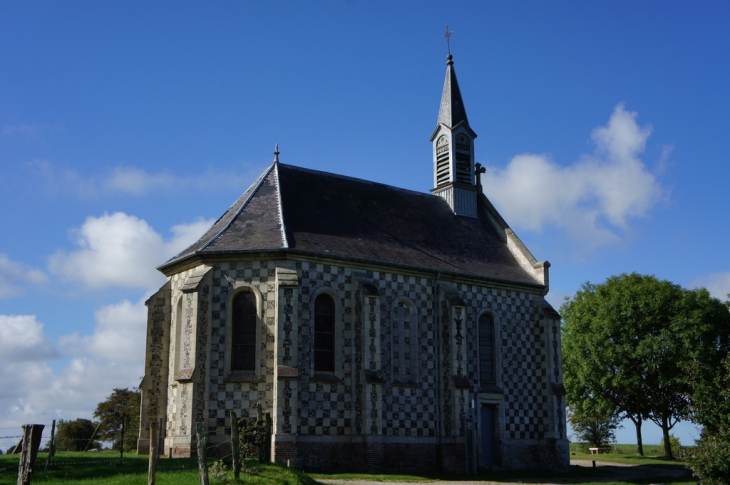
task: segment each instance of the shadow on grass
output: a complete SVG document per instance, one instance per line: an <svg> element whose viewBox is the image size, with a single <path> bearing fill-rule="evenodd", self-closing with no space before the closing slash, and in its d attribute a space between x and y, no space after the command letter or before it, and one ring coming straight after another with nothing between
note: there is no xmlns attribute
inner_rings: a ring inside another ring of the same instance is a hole
<svg viewBox="0 0 730 485"><path fill-rule="evenodd" d="M638 465L629 467L604 465L593 468L584 466L571 465L570 471L566 473L539 471L511 471L485 472L474 475L435 473L403 475L379 475L344 473L336 474L314 473L310 475L320 481L336 480L341 481L362 481L392 483L423 483L449 481L447 482L470 482L479 481L503 483L550 483L559 484L563 483L578 484L601 483L634 483L638 484L651 483L685 483L692 482L690 471L680 464Z"/></svg>

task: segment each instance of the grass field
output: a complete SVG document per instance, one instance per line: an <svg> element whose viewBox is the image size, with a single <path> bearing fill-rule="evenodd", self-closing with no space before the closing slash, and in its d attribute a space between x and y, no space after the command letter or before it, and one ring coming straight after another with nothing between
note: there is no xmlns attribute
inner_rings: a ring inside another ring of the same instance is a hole
<svg viewBox="0 0 730 485"><path fill-rule="evenodd" d="M232 472L228 471L228 483L240 483L254 485L316 485L318 480L362 480L376 482L402 482L422 483L446 481L485 481L501 483L567 483L591 485L595 483L628 485L661 483L676 485L693 485L697 483L687 475L674 477L661 476L656 470L673 470L679 474L683 469L683 463L669 461L649 453L659 453L658 447L645 447L646 457L639 457L635 452L635 446L618 445L619 453L592 455L580 453L578 446L571 445L571 458L640 465L644 473L640 478L624 481L610 481L619 478L615 467L571 467L571 471L566 474L533 471L484 473L476 476L443 474L403 475L337 474L306 474L274 464L260 464L254 460L248 462L253 474L242 473L240 481L233 481ZM45 452L39 454L32 483L59 485L83 484L106 485L146 485L148 457L128 453L121 462L117 452L83 453L70 453L60 452L53 459L53 465L46 471L42 471L46 458ZM160 458L157 469L157 483L161 485L199 485L196 459L174 459ZM17 480L18 455L0 455L0 485L15 485ZM219 484L211 477L211 485Z"/></svg>
<svg viewBox="0 0 730 485"><path fill-rule="evenodd" d="M32 479L32 484L70 485L74 484L103 485L147 485L148 457L134 454L125 454L124 459L120 462L118 452L82 453L59 452L53 458L52 465L47 471L43 471L47 455L43 453L39 453ZM232 472L227 473L231 482L252 485L316 485L315 480L296 470L273 464L260 464L255 460L247 461L253 474L242 472L240 481L234 481ZM157 467L156 482L160 485L199 485L197 459L174 459L160 458ZM18 455L0 455L0 485L15 485L17 481ZM211 479L211 485L217 483Z"/></svg>

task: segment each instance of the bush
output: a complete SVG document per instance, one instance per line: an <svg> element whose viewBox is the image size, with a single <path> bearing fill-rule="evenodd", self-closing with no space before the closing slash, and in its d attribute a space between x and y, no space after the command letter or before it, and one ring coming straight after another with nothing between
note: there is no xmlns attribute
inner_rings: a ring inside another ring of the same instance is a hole
<svg viewBox="0 0 730 485"><path fill-rule="evenodd" d="M697 442L695 449L689 453L687 460L690 467L694 475L702 485L725 485L730 484L730 433L724 432L719 432L711 436L703 436Z"/></svg>
<svg viewBox="0 0 730 485"><path fill-rule="evenodd" d="M682 451L681 443L679 439L673 435L670 435L669 439L670 443L670 447L673 455L675 459L681 459ZM666 456L664 445L664 440L663 438L660 444L661 455Z"/></svg>

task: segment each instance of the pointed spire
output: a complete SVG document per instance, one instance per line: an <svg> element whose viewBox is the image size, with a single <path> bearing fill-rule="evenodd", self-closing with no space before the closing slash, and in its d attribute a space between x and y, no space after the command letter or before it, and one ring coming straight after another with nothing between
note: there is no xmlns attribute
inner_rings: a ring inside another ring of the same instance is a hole
<svg viewBox="0 0 730 485"><path fill-rule="evenodd" d="M438 123L442 123L449 127L453 127L463 121L468 122L467 116L453 65L452 54L447 55L447 68L441 102L438 119Z"/></svg>
<svg viewBox="0 0 730 485"><path fill-rule="evenodd" d="M279 156L280 152L279 151L278 143L276 143L275 148L274 155L275 155L274 159L274 163L279 163Z"/></svg>

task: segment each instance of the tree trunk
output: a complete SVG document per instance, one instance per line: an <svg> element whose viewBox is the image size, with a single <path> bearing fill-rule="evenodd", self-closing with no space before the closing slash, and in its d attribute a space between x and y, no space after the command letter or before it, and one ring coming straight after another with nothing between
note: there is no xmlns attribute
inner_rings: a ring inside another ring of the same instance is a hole
<svg viewBox="0 0 730 485"><path fill-rule="evenodd" d="M642 434L641 430L642 424L642 420L641 416L637 416L636 420L633 416L629 416L634 424L636 429L637 445L637 454L644 457Z"/></svg>
<svg viewBox="0 0 730 485"><path fill-rule="evenodd" d="M670 439L669 432L668 418L666 416L662 416L662 428L664 444L664 455L671 460L675 460L672 452Z"/></svg>

